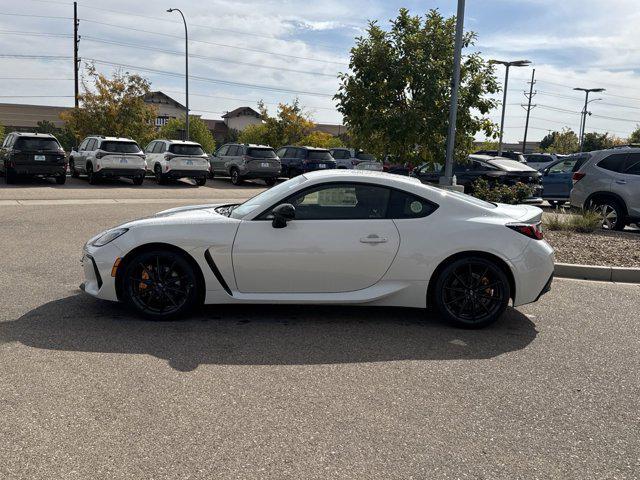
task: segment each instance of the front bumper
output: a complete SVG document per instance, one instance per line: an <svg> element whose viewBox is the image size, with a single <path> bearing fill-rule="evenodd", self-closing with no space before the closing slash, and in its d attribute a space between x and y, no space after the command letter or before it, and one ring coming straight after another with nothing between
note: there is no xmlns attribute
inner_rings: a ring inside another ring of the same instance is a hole
<svg viewBox="0 0 640 480"><path fill-rule="evenodd" d="M84 281L80 288L86 293L97 298L113 301L117 301L118 299L116 291L115 278L111 276L111 272L116 259L124 256L122 251L113 244L110 243L102 247L94 247L90 245L85 245L81 262L84 274Z"/></svg>

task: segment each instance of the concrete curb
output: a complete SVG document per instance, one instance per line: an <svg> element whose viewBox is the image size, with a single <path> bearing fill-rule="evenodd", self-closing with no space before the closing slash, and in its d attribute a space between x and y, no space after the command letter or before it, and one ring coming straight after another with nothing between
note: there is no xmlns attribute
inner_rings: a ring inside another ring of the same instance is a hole
<svg viewBox="0 0 640 480"><path fill-rule="evenodd" d="M611 267L603 266L583 265L575 264L555 263L554 276L561 278L569 278L586 280L603 281L630 283L640 283L640 268Z"/></svg>

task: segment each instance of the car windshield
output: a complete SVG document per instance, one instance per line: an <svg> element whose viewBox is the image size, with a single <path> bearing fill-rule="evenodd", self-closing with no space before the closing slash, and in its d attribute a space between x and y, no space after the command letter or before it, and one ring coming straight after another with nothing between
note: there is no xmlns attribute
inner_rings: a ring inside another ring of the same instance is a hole
<svg viewBox="0 0 640 480"><path fill-rule="evenodd" d="M490 159L490 163L506 171L536 171L536 170L520 162L514 160L498 158Z"/></svg>
<svg viewBox="0 0 640 480"><path fill-rule="evenodd" d="M22 137L16 141L15 146L16 149L29 150L49 150L56 151L62 148L56 139L50 138Z"/></svg>
<svg viewBox="0 0 640 480"><path fill-rule="evenodd" d="M201 146L197 144L174 144L169 146L169 152L177 155L196 156L201 156L205 154Z"/></svg>
<svg viewBox="0 0 640 480"><path fill-rule="evenodd" d="M255 158L277 158L274 150L270 148L248 148L247 151L247 156Z"/></svg>
<svg viewBox="0 0 640 480"><path fill-rule="evenodd" d="M372 154L361 152L356 155L356 158L360 159L358 160L371 161L377 161L376 157Z"/></svg>
<svg viewBox="0 0 640 480"><path fill-rule="evenodd" d="M141 151L140 148L136 142L114 141L106 141L101 144L100 149L107 152L114 153L138 153Z"/></svg>
<svg viewBox="0 0 640 480"><path fill-rule="evenodd" d="M265 208L274 203L275 199L279 198L296 188L299 185L307 180L302 174L277 185L267 190L266 190L234 208L230 215L231 218L239 219L257 209Z"/></svg>
<svg viewBox="0 0 640 480"><path fill-rule="evenodd" d="M321 160L328 161L333 160L333 158L330 153L329 151L310 150L308 154L308 159L311 160Z"/></svg>

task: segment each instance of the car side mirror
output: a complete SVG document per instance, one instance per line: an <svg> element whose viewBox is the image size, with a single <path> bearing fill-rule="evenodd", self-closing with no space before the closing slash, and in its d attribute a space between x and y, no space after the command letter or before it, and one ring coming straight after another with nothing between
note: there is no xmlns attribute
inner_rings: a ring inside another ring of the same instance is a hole
<svg viewBox="0 0 640 480"><path fill-rule="evenodd" d="M273 218L272 224L273 228L282 228L286 227L287 223L295 218L295 207L291 204L280 204L272 210Z"/></svg>

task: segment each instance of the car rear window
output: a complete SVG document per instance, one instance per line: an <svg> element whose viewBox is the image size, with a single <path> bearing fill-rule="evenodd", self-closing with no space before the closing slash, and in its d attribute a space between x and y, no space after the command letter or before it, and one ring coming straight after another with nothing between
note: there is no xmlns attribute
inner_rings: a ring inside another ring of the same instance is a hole
<svg viewBox="0 0 640 480"><path fill-rule="evenodd" d="M333 160L333 158L330 153L329 151L310 150L308 153L308 157L306 157L310 160L321 160L328 161Z"/></svg>
<svg viewBox="0 0 640 480"><path fill-rule="evenodd" d="M138 153L141 151L140 148L136 142L116 141L106 141L101 143L100 149L107 152L116 153Z"/></svg>
<svg viewBox="0 0 640 480"><path fill-rule="evenodd" d="M351 155L349 151L347 150L337 150L333 151L332 155L334 159L350 159Z"/></svg>
<svg viewBox="0 0 640 480"><path fill-rule="evenodd" d="M169 146L169 152L178 155L187 155L200 156L204 154L203 148L199 145L183 144L173 144Z"/></svg>
<svg viewBox="0 0 640 480"><path fill-rule="evenodd" d="M254 158L276 158L276 154L274 150L270 148L248 148L247 151L247 155Z"/></svg>
<svg viewBox="0 0 640 480"><path fill-rule="evenodd" d="M29 150L59 150L61 147L57 140L52 138L24 137L19 137L14 145L16 149Z"/></svg>
<svg viewBox="0 0 640 480"><path fill-rule="evenodd" d="M361 152L356 155L356 158L360 160L367 161L375 161L377 160L375 156L372 154Z"/></svg>

